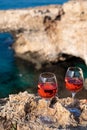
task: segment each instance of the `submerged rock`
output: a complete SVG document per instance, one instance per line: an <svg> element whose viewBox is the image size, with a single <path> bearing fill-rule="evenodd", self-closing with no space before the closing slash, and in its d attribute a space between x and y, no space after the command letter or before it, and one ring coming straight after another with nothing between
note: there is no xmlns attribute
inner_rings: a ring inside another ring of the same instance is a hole
<svg viewBox="0 0 87 130"><path fill-rule="evenodd" d="M72 99L68 97L68 98L59 99L58 97L55 97L50 103L48 107L46 100L45 102L45 99L40 99L40 97L36 95L27 93L28 92L24 92L22 93L21 93L13 95L9 95L9 98L3 99L0 100L0 129L3 130L13 129L22 130L56 130L62 128L60 129L74 128L78 128L82 130L82 127L87 129L87 113L86 115L87 109L87 102L85 99L79 100L77 102L75 106L81 110L81 114L80 116L76 118L72 113L67 110L66 106L72 103ZM53 122L47 124L41 121L39 117L42 116L47 116L47 115L51 118Z"/></svg>

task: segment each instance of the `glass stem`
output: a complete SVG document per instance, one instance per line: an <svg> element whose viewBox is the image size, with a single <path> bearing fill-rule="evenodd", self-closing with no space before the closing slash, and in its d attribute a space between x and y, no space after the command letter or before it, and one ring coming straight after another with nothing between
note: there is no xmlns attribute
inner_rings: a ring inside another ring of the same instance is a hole
<svg viewBox="0 0 87 130"><path fill-rule="evenodd" d="M73 102L72 100L72 105L74 105L75 101L75 97L76 93L74 92L72 92L72 98Z"/></svg>
<svg viewBox="0 0 87 130"><path fill-rule="evenodd" d="M72 92L72 98L75 99L75 97L76 93L74 92Z"/></svg>
<svg viewBox="0 0 87 130"><path fill-rule="evenodd" d="M47 107L48 110L50 103L50 99L46 99Z"/></svg>

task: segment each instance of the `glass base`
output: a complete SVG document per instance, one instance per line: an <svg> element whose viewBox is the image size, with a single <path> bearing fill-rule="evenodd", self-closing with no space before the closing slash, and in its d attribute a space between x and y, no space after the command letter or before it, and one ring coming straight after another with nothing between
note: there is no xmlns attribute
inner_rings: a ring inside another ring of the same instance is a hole
<svg viewBox="0 0 87 130"><path fill-rule="evenodd" d="M51 117L47 116L39 116L40 121L45 124L49 124L47 125L54 123L54 122Z"/></svg>
<svg viewBox="0 0 87 130"><path fill-rule="evenodd" d="M81 113L81 110L77 108L72 107L74 108L68 107L70 108L67 108L70 112L71 113L76 117L79 117Z"/></svg>

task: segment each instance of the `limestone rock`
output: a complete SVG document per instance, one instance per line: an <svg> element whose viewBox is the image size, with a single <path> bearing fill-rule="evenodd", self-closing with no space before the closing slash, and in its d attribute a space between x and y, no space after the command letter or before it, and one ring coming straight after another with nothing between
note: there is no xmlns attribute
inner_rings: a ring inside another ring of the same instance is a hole
<svg viewBox="0 0 87 130"><path fill-rule="evenodd" d="M68 98L60 99L57 97L56 97L49 103L49 107L45 99L41 99L37 96L33 94L30 94L26 92L25 92L17 94L11 95L9 95L8 101L6 98L6 103L4 104L3 105L1 101L0 104L0 126L1 130L15 129L20 130L56 130L60 128L63 129L71 128L75 128L75 127L80 129L85 127L87 130L87 111L86 106L87 108L87 104L86 100L82 100L84 99L78 101L79 103L75 106L79 106L79 109L81 109L81 114L79 117L75 118L75 114L74 116L71 112L69 112L67 108L66 109L67 103L69 104L73 103L72 102L71 98ZM53 122L46 124L40 120L41 115L42 116L47 116L51 118ZM5 99L2 99L2 101L5 101Z"/></svg>
<svg viewBox="0 0 87 130"><path fill-rule="evenodd" d="M65 54L72 55L84 59L84 60L87 65L87 40L86 36L87 32L87 1L83 0L84 1L73 0L61 5L53 5L38 7L33 8L25 9L12 10L0 11L0 32L4 32L8 31L12 33L15 39L15 44L14 42L13 49L15 50L16 56L26 60L35 64L37 68L40 68L43 63L56 62L57 62L62 59L63 60L67 59L62 55Z"/></svg>

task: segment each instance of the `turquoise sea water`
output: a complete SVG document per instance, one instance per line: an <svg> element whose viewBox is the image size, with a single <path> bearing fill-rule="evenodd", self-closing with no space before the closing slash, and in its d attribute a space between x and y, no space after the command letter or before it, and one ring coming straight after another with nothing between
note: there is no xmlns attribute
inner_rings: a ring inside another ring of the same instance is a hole
<svg viewBox="0 0 87 130"><path fill-rule="evenodd" d="M33 66L29 65L25 66L25 65L15 58L13 50L11 48L11 44L13 44L14 40L13 42L13 37L8 33L1 33L0 36L0 97L7 97L9 94L14 93L19 93L17 92L23 91L29 88L30 87L35 86L34 83L35 83L34 80L35 72L34 72L35 70Z"/></svg>
<svg viewBox="0 0 87 130"><path fill-rule="evenodd" d="M7 97L10 95L8 94L17 93L21 91L28 90L29 92L33 92L35 88L38 78L38 76L40 72L34 69L34 66L32 66L29 64L25 64L25 62L20 60L16 59L13 51L11 48L11 44L12 45L14 41L12 35L8 33L0 33L0 97ZM38 6L53 4L62 4L69 0L41 0L31 0L33 1L27 0L17 0L13 1L9 0L0 0L0 10L14 9L19 8L24 8ZM62 73L58 70L65 71L62 69L66 69L65 65L60 63L59 63L57 67L57 65L54 65L46 69L49 71L53 69L53 72L58 73ZM87 77L87 72L86 74L87 69L85 65L83 64L78 64L83 68L84 74L84 76ZM59 66L63 67L60 69L58 69L58 66ZM62 75L61 77L60 75L59 80L61 80ZM45 71L44 69L40 71L44 71ZM78 65L77 62L76 64ZM61 84L60 86L62 86Z"/></svg>
<svg viewBox="0 0 87 130"><path fill-rule="evenodd" d="M0 0L0 9L10 9L23 8L32 7L36 6L40 6L52 4L62 4L68 1L69 0L13 0L15 1L9 0Z"/></svg>

